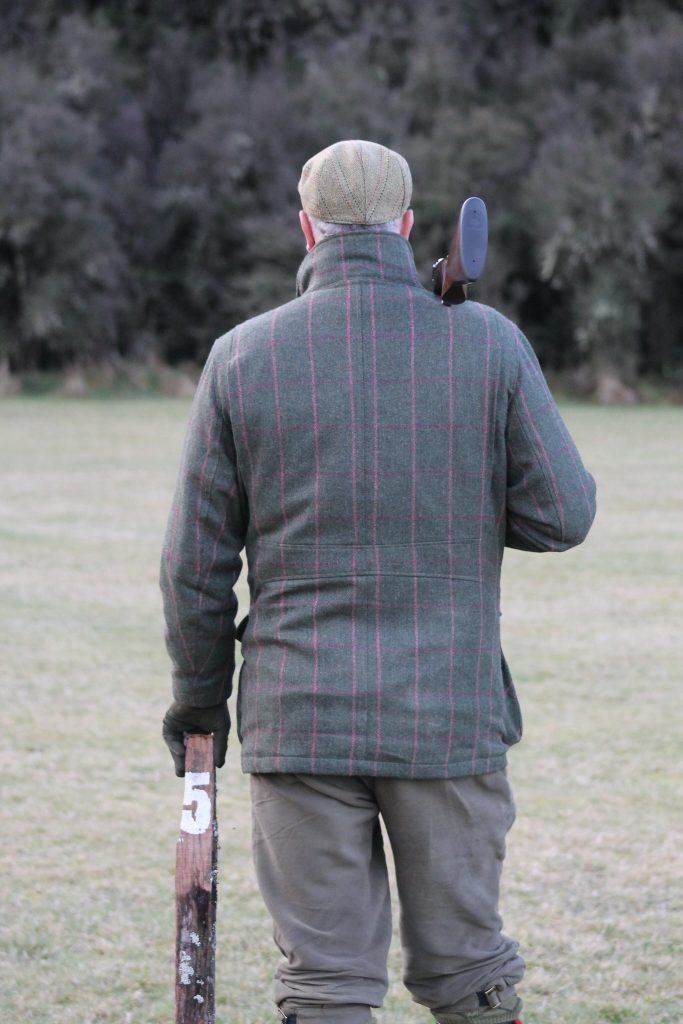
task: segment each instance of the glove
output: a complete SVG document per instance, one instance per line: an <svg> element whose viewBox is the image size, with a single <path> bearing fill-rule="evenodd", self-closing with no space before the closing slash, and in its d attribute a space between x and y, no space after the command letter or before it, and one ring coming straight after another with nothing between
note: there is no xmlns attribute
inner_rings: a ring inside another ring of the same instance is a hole
<svg viewBox="0 0 683 1024"><path fill-rule="evenodd" d="M224 767L231 721L226 700L216 705L201 708L174 701L164 716L162 728L162 736L168 746L175 765L175 773L177 777L185 777L185 752L184 733L214 734L214 763L216 767Z"/></svg>

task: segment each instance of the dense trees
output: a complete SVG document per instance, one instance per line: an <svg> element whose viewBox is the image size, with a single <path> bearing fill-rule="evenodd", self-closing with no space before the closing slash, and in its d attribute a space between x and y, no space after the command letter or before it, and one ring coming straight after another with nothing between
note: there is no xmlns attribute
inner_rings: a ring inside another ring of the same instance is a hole
<svg viewBox="0 0 683 1024"><path fill-rule="evenodd" d="M459 203L469 194L482 195L490 209L491 245L486 277L475 294L521 322L548 368L584 367L588 380L610 372L631 383L642 373L683 380L680 314L683 290L682 107L683 18L675 1L483 0L364 3L360 0L233 0L228 4L117 0L20 5L4 0L0 82L0 357L14 371L154 353L165 360L204 359L213 338L246 317L293 297L295 271L305 252L297 221L299 171L307 156L339 138L368 137L401 150L413 168L416 223L411 241L426 284L432 260L445 251Z"/></svg>

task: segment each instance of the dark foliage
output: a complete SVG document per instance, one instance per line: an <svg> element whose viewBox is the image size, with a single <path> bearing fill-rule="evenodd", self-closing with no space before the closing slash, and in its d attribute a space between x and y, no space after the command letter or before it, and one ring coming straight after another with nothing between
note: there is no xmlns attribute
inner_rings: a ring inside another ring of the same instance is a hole
<svg viewBox="0 0 683 1024"><path fill-rule="evenodd" d="M306 250L298 224L297 178L307 156L340 138L372 138L402 151L413 169L415 224L411 241L426 285L432 261L445 251L460 202L469 194L482 195L489 207L491 234L488 268L474 295L522 323L547 367L606 369L631 382L643 373L682 379L683 345L680 313L683 288L682 112L683 16L674 0L563 0L408 1L307 0L162 3L158 0L78 0L22 5L3 0L0 71L0 359L17 371L151 353L166 360L204 359L214 338L238 322L294 296L294 273Z"/></svg>

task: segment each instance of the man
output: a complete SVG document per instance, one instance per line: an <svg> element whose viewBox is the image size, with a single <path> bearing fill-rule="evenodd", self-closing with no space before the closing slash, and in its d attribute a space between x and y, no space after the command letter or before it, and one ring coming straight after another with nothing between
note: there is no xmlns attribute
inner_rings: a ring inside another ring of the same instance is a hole
<svg viewBox="0 0 683 1024"><path fill-rule="evenodd" d="M420 284L408 238L413 222L410 170L402 155L372 142L344 139L306 162L299 183L307 253L297 271L295 299L237 326L215 340L197 388L164 545L160 575L175 698L163 725L179 776L184 772L183 732L214 731L217 765L224 764L230 720L225 702L232 692L237 580L246 546L250 600L237 697L237 725L243 771L251 774L253 863L282 957L274 977L274 1001L285 1024L368 1024L388 989L387 956L392 932L390 895L379 814L385 823L395 860L405 986L440 1024L504 1024L518 1019L522 1003L515 990L526 968L516 941L504 934L498 904L500 874L515 807L506 771L506 752L523 734L515 688L500 645L500 569L504 546L535 552L567 550L584 540L595 515L595 486L562 420L529 342L514 323L490 307L470 300L449 308Z"/></svg>

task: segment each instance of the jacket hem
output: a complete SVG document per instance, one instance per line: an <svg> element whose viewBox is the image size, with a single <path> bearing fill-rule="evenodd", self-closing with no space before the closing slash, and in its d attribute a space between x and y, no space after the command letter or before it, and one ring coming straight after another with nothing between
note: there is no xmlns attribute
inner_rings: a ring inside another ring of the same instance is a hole
<svg viewBox="0 0 683 1024"><path fill-rule="evenodd" d="M443 762L417 764L413 772L409 763L354 759L350 771L348 758L317 758L316 771L311 771L311 757L298 755L289 756L241 754L241 769L243 773L280 773L365 775L386 777L425 778L459 777L494 772L507 766L507 752L496 755L451 762L444 766Z"/></svg>

